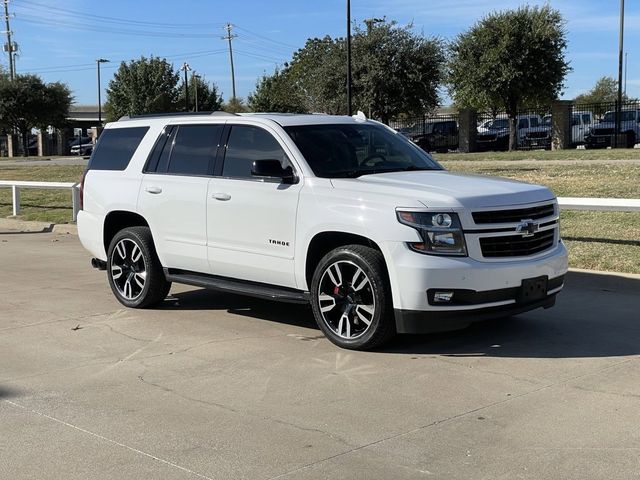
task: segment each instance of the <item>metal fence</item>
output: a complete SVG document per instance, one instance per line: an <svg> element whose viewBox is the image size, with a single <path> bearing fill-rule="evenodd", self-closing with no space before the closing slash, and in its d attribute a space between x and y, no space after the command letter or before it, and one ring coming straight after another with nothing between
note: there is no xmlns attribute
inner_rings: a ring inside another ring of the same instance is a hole
<svg viewBox="0 0 640 480"><path fill-rule="evenodd" d="M433 113L435 114L418 117L411 117L401 118L390 122L390 126L409 138L425 150L431 152L443 152L454 151L458 149L459 139L459 134L458 121L459 117L457 113Z"/></svg>
<svg viewBox="0 0 640 480"><path fill-rule="evenodd" d="M581 104L574 104L572 118L572 140L575 145L584 145L584 148L605 148L609 147L624 148L633 148L640 140L640 102L624 102L620 105L616 102Z"/></svg>
<svg viewBox="0 0 640 480"><path fill-rule="evenodd" d="M539 107L541 108L523 110L519 111L516 117L516 144L518 149L525 150L551 148L551 116L549 107ZM510 122L506 113L490 112L479 112L477 116L478 122L476 140L476 149L480 151L496 150L500 151L509 150Z"/></svg>
<svg viewBox="0 0 640 480"><path fill-rule="evenodd" d="M608 103L574 104L571 111L571 135L570 148L632 148L640 142L640 102L626 102L618 106L617 101ZM434 152L445 152L459 149L459 117L457 113L439 113L420 117L407 117L390 122L391 126L405 135L427 151ZM552 120L551 107L543 107L519 110L516 119L516 142L518 150L550 149L552 145ZM477 112L476 151L504 151L509 150L510 122L506 112Z"/></svg>

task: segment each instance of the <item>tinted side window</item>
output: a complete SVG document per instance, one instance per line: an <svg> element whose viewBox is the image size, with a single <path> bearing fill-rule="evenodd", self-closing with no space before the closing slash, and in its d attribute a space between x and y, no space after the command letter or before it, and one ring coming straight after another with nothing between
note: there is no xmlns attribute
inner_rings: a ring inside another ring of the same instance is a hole
<svg viewBox="0 0 640 480"><path fill-rule="evenodd" d="M134 153L150 127L132 127L130 128L119 128L105 129L99 138L98 142L89 162L88 169L101 170L124 170L128 165Z"/></svg>
<svg viewBox="0 0 640 480"><path fill-rule="evenodd" d="M260 128L252 126L233 126L227 144L227 148L222 172L222 176L229 177L250 178L252 165L254 160L260 160L273 159L278 160L282 163L283 168L289 165L288 158L278 142L270 133Z"/></svg>
<svg viewBox="0 0 640 480"><path fill-rule="evenodd" d="M170 158L167 173L190 175L207 175L210 170L210 166L215 158L217 148L221 134L223 129L223 125L181 125L178 128Z"/></svg>
<svg viewBox="0 0 640 480"><path fill-rule="evenodd" d="M160 163L161 157L163 160L160 171L165 171L168 161L168 155L170 151L173 140L173 134L174 126L166 126L159 136L153 149L150 154L144 172L156 172Z"/></svg>

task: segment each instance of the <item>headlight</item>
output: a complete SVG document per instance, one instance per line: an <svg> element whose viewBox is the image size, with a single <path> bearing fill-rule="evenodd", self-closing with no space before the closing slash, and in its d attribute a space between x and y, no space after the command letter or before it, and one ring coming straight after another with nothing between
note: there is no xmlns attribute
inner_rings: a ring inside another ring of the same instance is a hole
<svg viewBox="0 0 640 480"><path fill-rule="evenodd" d="M416 252L429 254L466 256L467 254L465 241L458 216L454 213L442 213L397 211L397 217L400 222L417 230L422 238L422 242L413 242L409 243L409 247Z"/></svg>

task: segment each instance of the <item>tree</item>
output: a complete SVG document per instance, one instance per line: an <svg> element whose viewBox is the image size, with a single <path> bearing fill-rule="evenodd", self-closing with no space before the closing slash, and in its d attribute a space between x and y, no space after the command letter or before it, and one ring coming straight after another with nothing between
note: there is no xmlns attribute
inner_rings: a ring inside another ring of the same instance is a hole
<svg viewBox="0 0 640 480"><path fill-rule="evenodd" d="M285 79L290 83L292 88L304 102L305 111L333 114L346 113L346 48L343 41L327 36L321 39L317 38L308 39L304 47L293 54L292 61L285 68Z"/></svg>
<svg viewBox="0 0 640 480"><path fill-rule="evenodd" d="M558 97L570 67L564 56L567 44L563 18L560 12L548 6L538 7L523 6L517 9L493 13L480 20L468 31L458 35L450 46L450 59L448 65L448 81L450 92L457 105L463 107L487 108L498 105L506 111L510 120L510 149L517 148L516 123L517 111L524 105L548 103Z"/></svg>
<svg viewBox="0 0 640 480"><path fill-rule="evenodd" d="M247 108L242 98L238 97L232 97L230 100L222 105L222 110L226 112L233 113L238 113L247 112Z"/></svg>
<svg viewBox="0 0 640 480"><path fill-rule="evenodd" d="M353 41L354 67L353 76L355 106L371 116L379 118L385 123L402 112L411 115L421 115L437 106L439 100L438 87L443 77L443 68L445 59L443 43L438 39L425 37L413 34L411 25L400 27L394 22L382 21L368 23L366 31L357 26Z"/></svg>
<svg viewBox="0 0 640 480"><path fill-rule="evenodd" d="M395 23L382 20L369 23L366 29L356 27L352 40L353 58L353 105L355 110L359 109L386 122L392 117L402 113L418 115L433 109L438 103L438 86L442 78L442 69L445 57L443 45L440 40L417 35L412 32L412 26L400 27ZM304 47L295 52L290 63L270 77L266 76L259 81L254 94L261 100L266 96L270 99L266 106L299 110L335 114L345 114L347 110L346 87L346 39L327 37L308 39Z"/></svg>
<svg viewBox="0 0 640 480"><path fill-rule="evenodd" d="M578 104L612 103L617 101L618 95L618 84L616 80L608 76L602 76L596 83L592 89L585 93L575 97L574 102ZM623 102L627 102L631 99L624 93L622 97Z"/></svg>
<svg viewBox="0 0 640 480"><path fill-rule="evenodd" d="M49 126L60 127L65 124L69 109L72 102L72 96L67 86L58 82L45 84L37 75L17 75L12 82L6 75L0 75L0 123L2 127L11 130L17 130L21 136L24 157L28 155L28 136L33 128L45 129Z"/></svg>
<svg viewBox="0 0 640 480"><path fill-rule="evenodd" d="M249 109L255 112L276 112L299 113L307 113L306 107L299 91L289 77L289 72L284 72L277 69L273 75L269 76L265 74L257 81L255 91L248 98L248 105Z"/></svg>
<svg viewBox="0 0 640 480"><path fill-rule="evenodd" d="M203 77L193 75L188 79L189 102L190 111L195 111L195 93L197 88L198 111L218 111L222 109L223 102L221 97L218 92L218 87L213 83L208 83ZM177 100L177 104L178 108L184 108L185 100L185 96L184 85L179 85L179 94Z"/></svg>
<svg viewBox="0 0 640 480"><path fill-rule="evenodd" d="M149 58L142 57L138 60L133 60L128 63L122 62L113 78L109 83L105 105L105 110L108 120L112 121L122 116L150 113L174 112L178 110L179 82L179 75L165 59L153 57Z"/></svg>

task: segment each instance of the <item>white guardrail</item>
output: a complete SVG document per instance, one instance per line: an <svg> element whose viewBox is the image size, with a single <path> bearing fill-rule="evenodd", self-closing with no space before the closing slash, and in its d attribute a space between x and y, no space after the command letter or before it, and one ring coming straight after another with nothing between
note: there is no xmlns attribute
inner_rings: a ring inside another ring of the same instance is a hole
<svg viewBox="0 0 640 480"><path fill-rule="evenodd" d="M596 198L570 197L558 197L558 201L559 205L562 210L582 210L609 211L640 212L640 199ZM17 216L20 212L20 190L24 188L47 189L71 189L73 213L72 214L72 221L76 222L78 211L80 206L79 195L79 184L70 182L46 182L24 181L8 181L0 180L0 187L12 187L13 216Z"/></svg>
<svg viewBox="0 0 640 480"><path fill-rule="evenodd" d="M20 214L20 192L22 188L43 189L71 189L72 211L72 220L74 223L77 219L77 215L80 207L79 183L67 182L49 182L27 181L12 181L0 180L0 187L12 187L12 196L13 216L16 216Z"/></svg>

